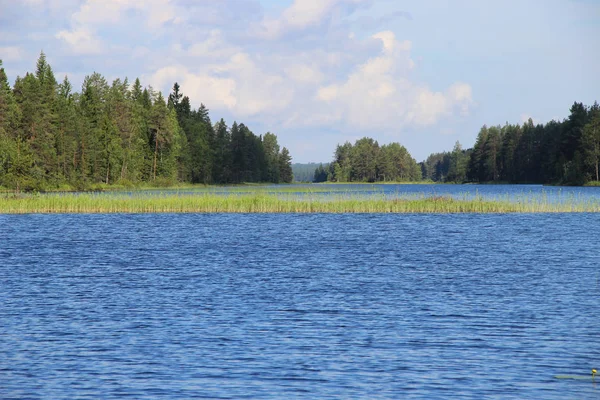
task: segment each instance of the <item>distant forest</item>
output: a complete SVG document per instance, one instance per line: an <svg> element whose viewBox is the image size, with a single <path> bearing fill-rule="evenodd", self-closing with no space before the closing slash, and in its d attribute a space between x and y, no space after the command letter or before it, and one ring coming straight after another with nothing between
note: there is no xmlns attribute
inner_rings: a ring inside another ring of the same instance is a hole
<svg viewBox="0 0 600 400"><path fill-rule="evenodd" d="M37 62L36 71L17 78L11 89L0 59L0 186L16 190L38 190L64 188L87 189L104 185L118 184L128 186L146 182L156 185L168 185L178 182L201 183L292 182L291 156L285 147L280 149L276 135L269 133L257 136L244 124L235 122L229 128L223 119L214 124L210 120L208 109L204 105L192 110L189 97L183 95L177 82L167 98L149 86L144 88L138 79L131 85L127 79L115 79L110 86L103 76L95 72L85 78L80 93L74 92L67 76L61 83L57 82L43 52Z"/></svg>
<svg viewBox="0 0 600 400"><path fill-rule="evenodd" d="M330 164L306 163L305 164L299 163L292 164L292 169L294 177L294 181L299 182L323 182L327 181L327 171Z"/></svg>
<svg viewBox="0 0 600 400"><path fill-rule="evenodd" d="M560 122L554 120L544 124L536 124L530 119L522 125L482 126L473 149L463 149L458 141L452 151L432 154L424 161L418 164L403 146L397 143L381 146L371 138L360 139L353 145L349 142L337 146L333 160L325 172L328 181L339 182L358 182L411 181L426 180L438 182L467 183L489 183L493 182L580 185L593 181L600 181L600 107L596 101L591 107L575 102L571 108L569 117ZM322 176L322 167L316 167L313 176Z"/></svg>

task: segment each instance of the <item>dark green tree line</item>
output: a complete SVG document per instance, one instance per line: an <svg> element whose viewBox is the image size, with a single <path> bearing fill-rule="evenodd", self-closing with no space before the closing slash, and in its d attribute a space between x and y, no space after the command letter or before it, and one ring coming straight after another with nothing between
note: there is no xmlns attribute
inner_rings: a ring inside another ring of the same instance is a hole
<svg viewBox="0 0 600 400"><path fill-rule="evenodd" d="M484 126L480 131L470 157L467 170L467 179L476 182L543 183L574 184L578 185L600 178L597 172L600 155L600 108L597 103L590 107L585 106L581 103L574 103L570 110L570 116L561 122L552 120L546 124L536 124L530 119L522 125L507 124L503 126L488 127Z"/></svg>
<svg viewBox="0 0 600 400"><path fill-rule="evenodd" d="M421 163L422 174L424 179L436 182L446 182L461 183L466 181L467 167L471 154L471 150L464 150L461 144L457 141L452 152L434 153L429 156L425 161Z"/></svg>
<svg viewBox="0 0 600 400"><path fill-rule="evenodd" d="M452 152L433 153L421 165L424 178L438 182L468 182L545 183L573 185L581 185L593 180L600 181L600 106L596 103L590 107L575 102L571 108L569 117L561 122L553 120L545 124L534 124L531 119L521 125L508 123L503 126L483 126L479 132L473 149L463 150L458 141Z"/></svg>

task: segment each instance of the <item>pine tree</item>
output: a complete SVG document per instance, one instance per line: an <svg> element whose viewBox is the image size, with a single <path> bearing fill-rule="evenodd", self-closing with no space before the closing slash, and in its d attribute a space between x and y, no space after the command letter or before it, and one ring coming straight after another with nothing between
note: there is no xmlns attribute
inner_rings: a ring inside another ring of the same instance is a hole
<svg viewBox="0 0 600 400"><path fill-rule="evenodd" d="M352 171L351 180L358 181L375 182L376 178L377 164L376 164L379 151L379 146L377 142L370 138L365 137L356 141L350 153L351 172Z"/></svg>
<svg viewBox="0 0 600 400"><path fill-rule="evenodd" d="M479 133L469 160L467 171L467 176L469 180L477 182L484 182L487 176L486 169L486 158L485 149L488 138L488 129L485 124L481 129Z"/></svg>
<svg viewBox="0 0 600 400"><path fill-rule="evenodd" d="M0 185L9 188L14 189L18 192L27 185L31 169L33 165L33 159L28 145L24 140L19 124L21 118L20 111L12 91L11 91L5 71L0 60Z"/></svg>
<svg viewBox="0 0 600 400"><path fill-rule="evenodd" d="M2 66L2 60L0 60L0 137L15 137L11 133L16 131L19 117L16 103L8 81L8 79L4 69Z"/></svg>
<svg viewBox="0 0 600 400"><path fill-rule="evenodd" d="M269 132L268 132L263 136L262 140L266 161L266 173L262 180L274 183L278 183L280 179L279 160L280 147L278 143L277 136Z"/></svg>
<svg viewBox="0 0 600 400"><path fill-rule="evenodd" d="M246 168L245 140L244 133L239 127L235 120L230 130L231 134L231 150L230 150L232 158L232 176L233 182L239 183L244 181L244 172Z"/></svg>
<svg viewBox="0 0 600 400"><path fill-rule="evenodd" d="M83 125L78 138L79 146L81 175L84 182L89 179L95 183L103 182L106 178L107 156L107 145L110 135L107 136L106 130L110 129L105 119L106 115L106 100L109 87L104 77L95 71L92 75L86 76L83 83L80 104Z"/></svg>
<svg viewBox="0 0 600 400"><path fill-rule="evenodd" d="M587 166L592 168L592 176L596 181L600 181L600 167L599 169L600 161L600 107L596 101L589 111L589 122L585 125L582 140L585 151L585 163Z"/></svg>
<svg viewBox="0 0 600 400"><path fill-rule="evenodd" d="M58 133L56 140L56 144L58 168L63 181L68 182L76 179L74 171L77 161L77 132L79 126L77 122L77 112L74 99L72 93L72 86L66 75L63 81L58 87L56 103L57 107Z"/></svg>
<svg viewBox="0 0 600 400"><path fill-rule="evenodd" d="M215 135L215 148L213 164L213 181L217 183L228 183L232 181L231 148L231 137L226 124L222 118L214 127Z"/></svg>
<svg viewBox="0 0 600 400"><path fill-rule="evenodd" d="M279 164L280 178L281 182L287 183L291 183L293 180L293 174L291 164L292 159L287 148L283 147L279 156Z"/></svg>
<svg viewBox="0 0 600 400"><path fill-rule="evenodd" d="M159 167L159 152L161 152L168 143L169 133L167 131L168 119L168 108L161 93L152 107L151 112L149 125L151 141L153 149L152 174L152 180L156 182L157 175L159 175L158 169ZM149 93L146 89L145 93Z"/></svg>
<svg viewBox="0 0 600 400"><path fill-rule="evenodd" d="M450 165L447 177L447 181L461 183L466 180L466 173L467 161L466 156L459 141L457 141L454 147L450 157Z"/></svg>

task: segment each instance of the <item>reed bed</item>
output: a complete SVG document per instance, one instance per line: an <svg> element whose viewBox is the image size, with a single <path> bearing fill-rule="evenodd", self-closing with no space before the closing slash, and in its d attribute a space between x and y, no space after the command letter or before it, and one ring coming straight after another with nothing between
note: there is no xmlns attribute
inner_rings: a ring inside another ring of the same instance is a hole
<svg viewBox="0 0 600 400"><path fill-rule="evenodd" d="M600 204L596 202L549 202L543 199L522 199L518 201L498 200L491 200L480 197L459 199L448 197L420 197L392 199L381 196L332 195L324 197L308 193L301 196L281 194L256 193L252 194L194 194L154 196L130 195L98 195L83 193L85 194L44 194L18 197L12 196L0 197L0 214L50 213L535 213L600 212Z"/></svg>

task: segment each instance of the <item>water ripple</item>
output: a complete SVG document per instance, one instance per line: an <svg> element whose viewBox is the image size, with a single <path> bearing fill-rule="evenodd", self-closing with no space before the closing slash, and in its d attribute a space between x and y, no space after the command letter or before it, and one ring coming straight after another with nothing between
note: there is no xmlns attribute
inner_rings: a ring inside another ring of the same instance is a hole
<svg viewBox="0 0 600 400"><path fill-rule="evenodd" d="M553 379L558 374L586 374L600 363L600 325L597 321L600 276L596 246L600 232L600 216L595 214L483 215L186 215L40 215L0 216L0 398L258 398L500 398L531 399L596 398L600 389L591 382Z"/></svg>

